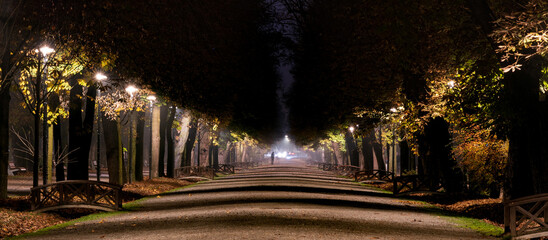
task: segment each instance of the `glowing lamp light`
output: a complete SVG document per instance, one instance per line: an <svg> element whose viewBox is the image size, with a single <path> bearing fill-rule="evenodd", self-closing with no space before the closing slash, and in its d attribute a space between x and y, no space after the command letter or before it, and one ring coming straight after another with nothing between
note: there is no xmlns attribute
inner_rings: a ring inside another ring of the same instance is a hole
<svg viewBox="0 0 548 240"><path fill-rule="evenodd" d="M147 101L148 100L152 102L156 101L156 97L153 95L151 95L147 97Z"/></svg>
<svg viewBox="0 0 548 240"><path fill-rule="evenodd" d="M133 96L133 92L134 94L137 90L138 92L138 90L135 86L131 85L129 86L125 89L127 93L128 92L129 93L132 98Z"/></svg>
<svg viewBox="0 0 548 240"><path fill-rule="evenodd" d="M355 129L353 126L351 126L347 129L352 133L353 133Z"/></svg>
<svg viewBox="0 0 548 240"><path fill-rule="evenodd" d="M451 88L455 87L455 83L456 84L454 80L450 80L447 84L449 88Z"/></svg>
<svg viewBox="0 0 548 240"><path fill-rule="evenodd" d="M48 46L43 46L38 50L42 53L44 57L54 52L55 50L51 48Z"/></svg>
<svg viewBox="0 0 548 240"><path fill-rule="evenodd" d="M101 73L97 73L95 76L95 79L99 81L102 81L107 79L109 78L105 75Z"/></svg>

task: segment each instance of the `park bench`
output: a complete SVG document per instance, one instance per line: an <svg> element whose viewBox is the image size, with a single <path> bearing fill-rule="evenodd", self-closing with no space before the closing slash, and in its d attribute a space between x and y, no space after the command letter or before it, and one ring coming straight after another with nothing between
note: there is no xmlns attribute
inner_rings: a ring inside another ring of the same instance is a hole
<svg viewBox="0 0 548 240"><path fill-rule="evenodd" d="M389 182L393 180L393 178L394 174L391 172L383 170L361 170L363 171L359 171L355 172L353 176L355 181L359 182L360 181L377 179L378 180L385 181Z"/></svg>
<svg viewBox="0 0 548 240"><path fill-rule="evenodd" d="M514 239L526 239L548 237L548 193L544 193L536 195L529 196L507 201L504 202L504 213L505 231L510 233Z"/></svg>
<svg viewBox="0 0 548 240"><path fill-rule="evenodd" d="M31 188L31 208L35 211L46 211L64 208L85 208L102 210L107 211L116 211L122 209L122 199L121 201L122 186L103 182L80 180L67 180Z"/></svg>
<svg viewBox="0 0 548 240"><path fill-rule="evenodd" d="M403 176L398 176L393 178L393 195L412 193L410 192L438 192L442 187L440 183L435 183L427 178L417 175L405 175Z"/></svg>
<svg viewBox="0 0 548 240"><path fill-rule="evenodd" d="M26 168L22 167L16 167L14 163L15 162L9 162L8 169L8 175L12 176L13 175L17 175L19 173L25 172L27 171Z"/></svg>
<svg viewBox="0 0 548 240"><path fill-rule="evenodd" d="M211 167L201 166L185 166L187 167L183 167L176 169L176 176L177 178L191 176L195 176L204 177L212 179L215 177L215 169Z"/></svg>

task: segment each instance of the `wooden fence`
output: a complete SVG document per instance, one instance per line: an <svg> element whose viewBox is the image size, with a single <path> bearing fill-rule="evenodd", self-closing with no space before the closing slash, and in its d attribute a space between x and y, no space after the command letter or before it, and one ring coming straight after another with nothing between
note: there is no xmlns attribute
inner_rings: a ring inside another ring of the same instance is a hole
<svg viewBox="0 0 548 240"><path fill-rule="evenodd" d="M335 171L336 171L338 175L347 176L354 176L356 172L357 172L361 169L359 167L350 165L338 165L335 167Z"/></svg>
<svg viewBox="0 0 548 240"><path fill-rule="evenodd" d="M544 237L548 237L548 193L540 194L507 201L504 204L504 210L505 230L510 232L511 236L515 239L527 239Z"/></svg>
<svg viewBox="0 0 548 240"><path fill-rule="evenodd" d="M215 172L219 172L225 174L231 174L235 173L235 167L233 165L225 164L220 164L216 166L213 166Z"/></svg>
<svg viewBox="0 0 548 240"><path fill-rule="evenodd" d="M34 187L31 190L31 205L33 211L45 211L63 208L86 208L97 209L107 211L122 210L122 202L121 198L122 186L103 182L80 180L70 180L68 181L62 181L50 184Z"/></svg>
<svg viewBox="0 0 548 240"><path fill-rule="evenodd" d="M354 177L353 175L355 181L360 181L376 179L389 182L393 180L394 174L391 172L383 170L361 170L363 171L358 171L354 173Z"/></svg>
<svg viewBox="0 0 548 240"><path fill-rule="evenodd" d="M442 189L442 185L437 181L433 181L425 177L417 175L406 175L404 176L400 176L394 177L393 182L393 195L412 193L410 192L437 192Z"/></svg>

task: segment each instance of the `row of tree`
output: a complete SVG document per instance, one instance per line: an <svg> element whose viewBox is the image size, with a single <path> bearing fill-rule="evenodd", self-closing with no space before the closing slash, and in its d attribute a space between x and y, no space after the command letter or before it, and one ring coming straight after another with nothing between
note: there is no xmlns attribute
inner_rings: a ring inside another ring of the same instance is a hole
<svg viewBox="0 0 548 240"><path fill-rule="evenodd" d="M418 158L418 172L443 184L447 191L460 192L464 187L464 173L475 182L470 185L482 185L479 189L494 194L496 189L503 185L507 199L548 191L545 146L548 136L546 121L546 58L546 17L548 7L545 1L414 1L359 1L283 0L296 33L293 47L293 55L295 83L289 97L291 130L300 143L320 145L319 139L335 140L331 149L337 151L337 139L345 135L349 126L359 126L356 131L364 158L371 158L372 149L376 152L383 136L388 140L401 142L405 153L407 145ZM393 132L390 127L382 134L373 134L375 126L398 126ZM356 164L356 157L349 163ZM365 167L371 167L369 160Z"/></svg>
<svg viewBox="0 0 548 240"><path fill-rule="evenodd" d="M226 1L146 1L130 2L107 0L78 1L0 0L0 97L2 106L10 106L10 92L18 91L27 108L34 117L33 157L34 185L38 185L39 149L39 138L55 140L50 144L44 141L43 162L44 170L52 160L45 158L61 147L55 146L58 142L68 143L67 179L84 179L88 177L89 159L94 131L94 122L102 122L106 152L111 182L121 183L123 174L121 124L132 118L131 136L138 140L130 142L129 172L131 179L141 179L140 149L142 144L143 118L129 112L144 112L147 102L142 100L151 92L140 93L130 96L122 90L129 82L153 91L172 105L171 110L165 105L154 111L153 118L162 120L153 121L153 137L165 139L152 146L155 158L162 159L164 152L168 155L173 153L172 138L171 130L177 114L175 106L186 109L179 121L182 141L181 162L188 165L195 138L202 128L217 129L211 137L214 151L221 141L219 135L227 135L224 141L235 142L238 136L262 140L271 139L279 122L276 92L279 77L277 73L279 41L282 37L271 23L274 12L269 2L236 0ZM0 118L0 198L6 197L9 150L9 107L2 107ZM100 85L93 77L98 70L109 74L110 84ZM68 139L61 140L61 125L68 117ZM163 161L157 160L158 176L163 174ZM172 175L174 160L167 163L167 175ZM96 102L102 107L101 118L97 118ZM47 44L53 49L47 53L39 50ZM63 164L58 164L57 176L61 177ZM98 98L96 90L101 90L103 95ZM234 136L221 129L230 129ZM192 118L187 112L195 112Z"/></svg>

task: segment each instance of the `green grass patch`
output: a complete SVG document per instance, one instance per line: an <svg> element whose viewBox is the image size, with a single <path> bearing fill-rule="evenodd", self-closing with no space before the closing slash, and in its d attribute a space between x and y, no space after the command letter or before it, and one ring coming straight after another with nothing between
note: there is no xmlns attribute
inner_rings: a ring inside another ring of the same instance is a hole
<svg viewBox="0 0 548 240"><path fill-rule="evenodd" d="M89 215L76 219L59 224L41 229L37 231L30 233L23 234L21 235L8 238L6 239L24 239L30 237L37 237L45 234L51 231L56 230L62 229L67 227L72 226L78 223L86 221L90 221L107 218L118 215L127 213L127 211L117 211L115 212L107 212L97 213Z"/></svg>
<svg viewBox="0 0 548 240"><path fill-rule="evenodd" d="M212 179L214 180L217 180L225 177L230 175L232 174L220 174L216 176Z"/></svg>
<svg viewBox="0 0 548 240"><path fill-rule="evenodd" d="M146 197L129 202L123 204L123 209L129 211L135 210L141 207L142 206L141 203L148 199L152 198L152 196L147 196L149 197Z"/></svg>
<svg viewBox="0 0 548 240"><path fill-rule="evenodd" d="M368 184L360 182L355 182L361 186L363 186L371 189L376 190L380 192L392 195L393 193L390 191L388 191L384 189Z"/></svg>
<svg viewBox="0 0 548 240"><path fill-rule="evenodd" d="M496 236L494 237L500 236L504 233L504 229L500 227L490 224L482 220L468 217L456 216L444 216L446 217L451 221L457 224L461 227L468 228L476 231L484 235L489 236Z"/></svg>

